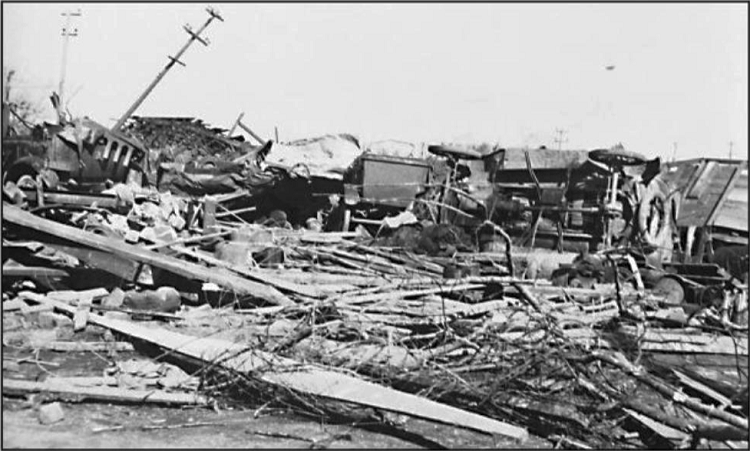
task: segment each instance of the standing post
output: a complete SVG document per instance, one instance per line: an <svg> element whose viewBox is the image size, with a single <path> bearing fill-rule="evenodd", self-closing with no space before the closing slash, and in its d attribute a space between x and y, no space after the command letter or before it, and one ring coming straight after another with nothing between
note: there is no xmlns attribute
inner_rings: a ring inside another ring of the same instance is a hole
<svg viewBox="0 0 750 451"><path fill-rule="evenodd" d="M223 22L223 19L214 9L208 8L206 10L210 16L203 26L197 32L193 32L189 25L184 26L185 31L191 36L183 47L178 52L174 58L170 56L167 64L130 108L126 111L113 127L112 130L117 131L123 126L125 122L136 110L142 103L158 83L162 79L175 63L185 66L179 59L196 39L207 47L209 43L208 39L203 39L200 35L214 19L218 19Z"/></svg>
<svg viewBox="0 0 750 451"><path fill-rule="evenodd" d="M12 78L15 73L15 71L13 70L9 70L6 77L5 84L5 88L3 102L7 104L8 103L10 103L11 81Z"/></svg>
<svg viewBox="0 0 750 451"><path fill-rule="evenodd" d="M62 124L64 116L63 107L64 85L67 61L67 54L69 41L69 37L73 36L77 36L77 28L70 29L71 19L72 16L81 16L80 10L75 12L66 11L60 14L66 17L64 29L62 29L63 45L60 78L58 90L58 100L57 107L58 123Z"/></svg>

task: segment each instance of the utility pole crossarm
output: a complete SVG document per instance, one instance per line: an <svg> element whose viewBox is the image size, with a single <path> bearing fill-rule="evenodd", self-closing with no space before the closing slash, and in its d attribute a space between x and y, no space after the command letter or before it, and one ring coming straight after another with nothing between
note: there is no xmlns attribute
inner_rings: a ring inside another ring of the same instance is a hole
<svg viewBox="0 0 750 451"><path fill-rule="evenodd" d="M167 64L146 89L133 104L120 118L112 128L115 131L119 131L127 120L137 109L166 74L176 63L185 66L185 65L180 59L185 52L190 46L196 40L207 46L209 43L207 39L200 36L215 18L223 22L223 18L215 11L208 7L206 11L211 15L207 20L197 31L193 32L189 26L185 24L184 28L190 36L188 40L173 58L171 55Z"/></svg>

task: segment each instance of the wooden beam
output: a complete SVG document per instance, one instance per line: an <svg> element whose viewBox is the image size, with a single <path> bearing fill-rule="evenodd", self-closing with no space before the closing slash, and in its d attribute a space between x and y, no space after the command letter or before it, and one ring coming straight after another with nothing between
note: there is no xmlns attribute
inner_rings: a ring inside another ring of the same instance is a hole
<svg viewBox="0 0 750 451"><path fill-rule="evenodd" d="M8 223L74 242L81 246L90 247L138 263L148 264L187 278L214 283L238 294L252 296L276 305L291 305L295 303L275 288L240 277L230 273L220 272L200 265L164 255L114 239L101 236L39 217L15 207L5 204L3 214L3 222Z"/></svg>
<svg viewBox="0 0 750 451"><path fill-rule="evenodd" d="M212 234L202 235L193 236L184 238L180 238L176 240L168 242L158 242L152 245L145 246L144 248L150 250L154 250L171 246L181 244L190 244L212 238L222 237L222 236L231 234L233 232L229 230L221 231Z"/></svg>
<svg viewBox="0 0 750 451"><path fill-rule="evenodd" d="M681 383L699 392L720 403L720 410L732 405L732 401L728 398L705 385L691 378L679 371L673 368L672 371L677 377Z"/></svg>
<svg viewBox="0 0 750 451"><path fill-rule="evenodd" d="M138 274L138 264L131 260L114 255L94 248L82 246L69 240L61 240L51 235L43 234L37 234L40 238L37 240L56 250L74 257L86 263L88 267L98 269L114 275L125 280L131 281L135 280Z"/></svg>
<svg viewBox="0 0 750 451"><path fill-rule="evenodd" d="M103 352L114 351L131 352L135 350L132 344L128 342L116 341L111 342L101 341L92 342L80 341L76 342L62 341L53 341L51 342L40 342L32 343L32 348L34 349L58 352Z"/></svg>
<svg viewBox="0 0 750 451"><path fill-rule="evenodd" d="M250 128L240 121L239 120L238 124L241 128L251 135L259 144L263 145L267 142L263 140L258 136L258 135L253 132Z"/></svg>
<svg viewBox="0 0 750 451"><path fill-rule="evenodd" d="M125 389L117 387L99 386L82 386L51 382L37 382L2 378L3 395L9 394L22 395L30 393L42 393L55 395L67 399L74 397L84 400L103 400L113 402L142 403L152 403L178 405L205 405L209 402L205 396L188 393L172 393L159 390L141 390Z"/></svg>
<svg viewBox="0 0 750 451"><path fill-rule="evenodd" d="M230 138L233 134L236 128L244 116L244 112L241 112L232 126L228 133L228 135Z"/></svg>
<svg viewBox="0 0 750 451"><path fill-rule="evenodd" d="M245 345L212 338L198 338L163 329L146 327L126 321L92 315L90 322L139 340L145 341L178 354L212 364L217 364L225 368L249 375L268 383L310 395L367 406L488 433L506 436L523 442L529 438L526 429L508 424L491 418L360 379L334 370L306 364L295 360L250 348ZM56 309L71 315L75 312L75 308L31 292L21 292L20 296L41 303L51 303Z"/></svg>
<svg viewBox="0 0 750 451"><path fill-rule="evenodd" d="M60 269L38 266L9 266L7 265L2 267L2 277L18 277L41 278L46 278L67 277L69 276L68 272Z"/></svg>

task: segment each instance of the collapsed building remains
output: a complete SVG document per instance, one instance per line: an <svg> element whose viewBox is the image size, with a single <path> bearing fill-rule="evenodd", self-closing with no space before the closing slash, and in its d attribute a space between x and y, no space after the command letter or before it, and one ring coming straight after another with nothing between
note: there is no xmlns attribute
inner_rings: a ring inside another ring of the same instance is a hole
<svg viewBox="0 0 750 451"><path fill-rule="evenodd" d="M111 130L87 118L35 126L29 137L7 135L5 104L2 156L3 403L36 411L43 426L61 421L71 401L192 406L209 411L236 408L254 418L270 406L359 427L376 424L385 432L423 446L440 447L451 440L445 429L426 428L424 420L476 432L473 441L486 447L645 448L748 447L748 282L747 161L702 159L665 164L617 146L587 151L386 141L364 143L350 134L332 134L286 143L262 139L238 118L231 130L209 126L197 118L131 116L163 72ZM59 366L91 360L72 377ZM123 424L85 432L129 433ZM320 449L342 438L338 436L309 442ZM252 136L252 142L233 134L237 126Z"/></svg>

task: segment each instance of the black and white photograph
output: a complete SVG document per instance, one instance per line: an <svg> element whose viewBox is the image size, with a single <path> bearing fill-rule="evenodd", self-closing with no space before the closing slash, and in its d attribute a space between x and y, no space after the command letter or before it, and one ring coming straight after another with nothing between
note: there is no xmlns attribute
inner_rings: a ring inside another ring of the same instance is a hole
<svg viewBox="0 0 750 451"><path fill-rule="evenodd" d="M748 449L750 402L748 391L748 229L748 2L31 2L2 0L2 448L385 449Z"/></svg>

